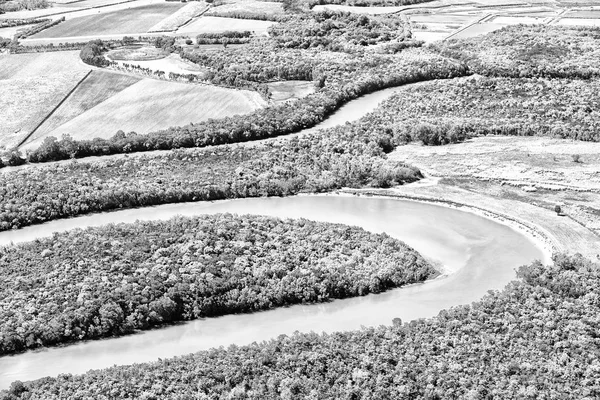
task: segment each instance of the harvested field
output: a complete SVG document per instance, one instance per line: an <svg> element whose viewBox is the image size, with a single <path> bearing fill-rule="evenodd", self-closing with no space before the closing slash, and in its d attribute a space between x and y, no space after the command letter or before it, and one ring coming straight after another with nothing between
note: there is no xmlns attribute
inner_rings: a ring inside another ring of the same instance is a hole
<svg viewBox="0 0 600 400"><path fill-rule="evenodd" d="M91 139L97 137L109 138L119 130L127 132L134 131L141 134L191 122L198 122L212 118L221 118L238 114L249 113L267 104L256 92L221 88L210 86L168 82L149 79L145 79L122 91L114 96L51 132L50 135L60 137L64 134L69 134L76 139ZM38 139L24 148L36 148L42 141Z"/></svg>
<svg viewBox="0 0 600 400"><path fill-rule="evenodd" d="M267 84L272 94L271 100L276 103L280 103L292 100L303 98L315 92L315 87L313 82L309 81L284 81L280 82L274 82Z"/></svg>
<svg viewBox="0 0 600 400"><path fill-rule="evenodd" d="M29 141L30 142L44 137L49 133L63 124L80 115L115 95L130 86L140 81L140 78L122 74L103 71L93 71L76 89L62 105L54 112L52 116L39 127Z"/></svg>
<svg viewBox="0 0 600 400"><path fill-rule="evenodd" d="M206 33L230 31L251 31L258 35L266 35L269 27L275 23L271 21L265 21L245 19L226 18L203 16L193 21L189 24L177 30L177 34L182 35L188 35L192 36L202 33Z"/></svg>
<svg viewBox="0 0 600 400"><path fill-rule="evenodd" d="M165 3L154 4L133 8L68 19L62 23L32 36L32 38L54 38L84 36L106 35L111 34L137 34L146 32L157 23L164 19L183 7L182 3L165 2Z"/></svg>
<svg viewBox="0 0 600 400"><path fill-rule="evenodd" d="M178 28L192 19L200 15L207 10L209 6L207 3L194 1L181 8L173 14L159 22L148 30L148 32L168 32L177 30Z"/></svg>
<svg viewBox="0 0 600 400"><path fill-rule="evenodd" d="M106 56L111 60L116 61L143 61L158 60L167 57L170 53L164 50L153 47L145 46L132 46L125 48L117 49L109 51Z"/></svg>

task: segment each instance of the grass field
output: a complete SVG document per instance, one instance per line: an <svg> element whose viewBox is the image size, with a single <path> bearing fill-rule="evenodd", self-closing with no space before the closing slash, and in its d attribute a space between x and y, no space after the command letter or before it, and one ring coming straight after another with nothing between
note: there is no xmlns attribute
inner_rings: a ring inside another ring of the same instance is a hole
<svg viewBox="0 0 600 400"><path fill-rule="evenodd" d="M21 78L50 75L67 71L87 71L91 68L80 62L79 51L67 51L63 52L34 53L24 54L18 54L0 57L0 79L6 79Z"/></svg>
<svg viewBox="0 0 600 400"><path fill-rule="evenodd" d="M112 50L107 53L108 58L114 61L146 61L163 59L169 55L167 51L153 47L143 46L130 47Z"/></svg>
<svg viewBox="0 0 600 400"><path fill-rule="evenodd" d="M315 87L313 82L309 81L283 81L279 82L274 82L267 84L272 94L271 100L276 103L280 103L296 99L303 98L315 92Z"/></svg>
<svg viewBox="0 0 600 400"><path fill-rule="evenodd" d="M167 75L172 72L179 74L192 74L205 76L207 69L191 62L183 59L177 54L170 54L168 57L160 59L154 60L130 61L118 61L119 64L123 64L136 65L142 68L147 68L153 71L162 71Z"/></svg>
<svg viewBox="0 0 600 400"><path fill-rule="evenodd" d="M254 32L258 35L266 35L268 28L275 22L267 21L214 17L203 16L193 21L189 24L177 30L177 34L186 35L196 35L200 33L204 33L230 31L249 31Z"/></svg>
<svg viewBox="0 0 600 400"><path fill-rule="evenodd" d="M189 3L185 6L166 18L159 22L148 30L148 32L161 32L174 31L193 18L198 16L208 9L208 4L204 2L199 2L195 1Z"/></svg>
<svg viewBox="0 0 600 400"><path fill-rule="evenodd" d="M2 118L0 125L0 147L11 147L16 145L31 132L88 72L89 68L83 64L79 63L79 51L71 52L8 55L0 57L0 107Z"/></svg>
<svg viewBox="0 0 600 400"><path fill-rule="evenodd" d="M33 141L42 138L55 129L105 101L130 86L140 81L140 78L122 74L103 71L93 71L75 90L69 97L35 132L29 141Z"/></svg>
<svg viewBox="0 0 600 400"><path fill-rule="evenodd" d="M171 2L156 4L110 12L69 19L53 27L32 36L32 38L56 38L78 36L89 36L115 34L135 34L144 33L156 24L183 7L183 3Z"/></svg>
<svg viewBox="0 0 600 400"><path fill-rule="evenodd" d="M178 126L191 122L198 122L211 118L222 118L230 115L249 113L267 104L256 92L221 88L217 87L160 81L149 79L145 79L132 85L93 108L57 128L49 134L60 138L64 134L69 134L76 139L91 139L97 137L112 137L119 129L126 132L133 131L141 134L174 126ZM35 148L42 142L41 137L24 148Z"/></svg>

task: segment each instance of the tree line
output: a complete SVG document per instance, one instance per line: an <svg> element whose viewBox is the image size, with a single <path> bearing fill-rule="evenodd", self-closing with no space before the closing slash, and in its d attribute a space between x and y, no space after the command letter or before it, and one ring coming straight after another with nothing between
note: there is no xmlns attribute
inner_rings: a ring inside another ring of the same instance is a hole
<svg viewBox="0 0 600 400"><path fill-rule="evenodd" d="M355 129L349 130L342 126L321 133L307 134L294 138L250 146L224 146L202 149L182 149L172 152L98 160L89 163L76 161L66 164L55 164L17 170L12 173L0 174L0 194L3 200L0 210L0 230L6 230L86 213L181 202L247 197L292 195L304 192L323 192L346 187L388 187L418 180L423 176L419 170L402 162L389 160L385 154L394 148L392 142L393 132L358 124ZM47 138L42 145L50 152L60 148L56 139ZM139 135L122 133L125 138L132 139ZM61 144L70 143L77 145L65 136ZM104 141L95 141L96 146L103 147Z"/></svg>

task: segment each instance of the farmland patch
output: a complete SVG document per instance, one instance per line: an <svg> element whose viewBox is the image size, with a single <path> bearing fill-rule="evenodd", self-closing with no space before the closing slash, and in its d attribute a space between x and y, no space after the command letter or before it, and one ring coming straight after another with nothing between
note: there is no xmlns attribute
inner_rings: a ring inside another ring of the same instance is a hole
<svg viewBox="0 0 600 400"><path fill-rule="evenodd" d="M142 134L190 122L198 122L212 118L222 118L233 115L249 113L267 104L256 92L201 85L169 82L148 79L144 79L113 96L105 101L49 133L59 138L64 134L69 134L75 139L91 139L96 137L111 138L119 129L128 132L133 131ZM26 148L36 148L41 142L41 138L30 143Z"/></svg>
<svg viewBox="0 0 600 400"><path fill-rule="evenodd" d="M30 141L42 138L61 125L82 114L86 111L94 107L123 90L139 81L139 78L128 75L103 71L93 71L77 88L69 97L53 114L50 118L43 123L35 132Z"/></svg>
<svg viewBox="0 0 600 400"><path fill-rule="evenodd" d="M132 8L69 19L62 23L32 36L32 38L54 38L84 36L91 36L115 34L128 34L145 33L153 26L179 9L184 6L180 3L167 2Z"/></svg>
<svg viewBox="0 0 600 400"><path fill-rule="evenodd" d="M148 32L161 32L174 31L181 26L189 21L205 12L209 7L207 3L195 1L189 3L185 6L166 18L159 22L148 30Z"/></svg>

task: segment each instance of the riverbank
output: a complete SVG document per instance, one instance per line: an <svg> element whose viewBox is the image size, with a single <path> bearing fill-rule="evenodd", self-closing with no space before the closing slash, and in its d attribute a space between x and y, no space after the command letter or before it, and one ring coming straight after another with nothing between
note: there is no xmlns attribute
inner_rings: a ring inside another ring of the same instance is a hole
<svg viewBox="0 0 600 400"><path fill-rule="evenodd" d="M345 189L338 192L349 195L373 196L404 199L434 204L469 212L497 221L527 235L542 249L545 256L544 262L551 262L551 255L558 252L580 253L589 259L596 259L598 250L600 246L600 239L589 229L569 218L557 215L554 211L545 209L519 201L472 192L458 187L452 186L434 180L428 185L410 184L389 189Z"/></svg>

